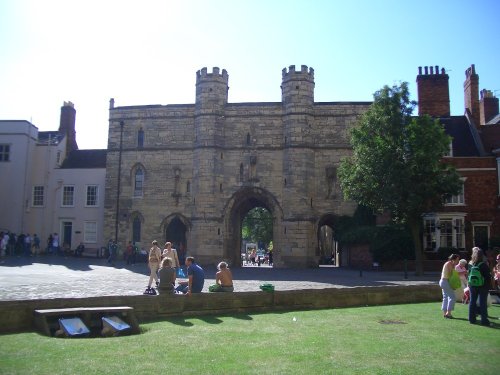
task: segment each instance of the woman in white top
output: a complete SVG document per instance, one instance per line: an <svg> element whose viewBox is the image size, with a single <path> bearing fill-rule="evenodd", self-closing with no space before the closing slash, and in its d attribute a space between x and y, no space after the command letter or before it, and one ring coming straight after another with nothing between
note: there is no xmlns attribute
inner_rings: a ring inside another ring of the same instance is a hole
<svg viewBox="0 0 500 375"><path fill-rule="evenodd" d="M162 255L162 259L166 258L167 257L171 259L172 259L172 266L177 269L180 267L180 263L178 257L176 249L172 249L172 245L171 242L166 242L164 248Z"/></svg>

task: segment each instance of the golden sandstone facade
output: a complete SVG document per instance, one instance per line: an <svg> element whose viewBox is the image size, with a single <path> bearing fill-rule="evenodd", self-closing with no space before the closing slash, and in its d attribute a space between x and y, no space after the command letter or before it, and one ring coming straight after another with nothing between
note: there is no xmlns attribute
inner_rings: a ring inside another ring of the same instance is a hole
<svg viewBox="0 0 500 375"><path fill-rule="evenodd" d="M283 267L317 265L320 254L318 239L319 228L323 225L333 226L336 216L354 213L355 203L344 201L335 174L341 158L350 154L349 130L368 107L370 102L314 102L314 70L303 65L299 71L291 66L282 72L282 102L228 103L228 72L215 68L209 73L205 67L196 73L196 104L115 107L111 99L106 176L105 229L106 236L124 244L131 240L140 241L141 247L148 248L151 240L170 241L203 264L214 264L225 258L233 266L240 265L241 235L241 221L248 211L255 207L266 207L273 215L274 266Z"/></svg>

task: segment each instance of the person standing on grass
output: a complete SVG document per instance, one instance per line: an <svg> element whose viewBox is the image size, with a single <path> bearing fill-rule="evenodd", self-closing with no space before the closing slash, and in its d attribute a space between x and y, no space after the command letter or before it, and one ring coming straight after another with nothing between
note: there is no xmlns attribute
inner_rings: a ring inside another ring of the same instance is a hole
<svg viewBox="0 0 500 375"><path fill-rule="evenodd" d="M490 326L490 322L488 318L487 305L487 299L491 282L491 273L486 258L485 258L482 250L478 247L474 247L472 250L471 260L469 264L469 274L471 273L472 267L478 266L481 275L483 279L483 285L472 285L472 279L469 283L470 294L469 313L468 319L471 324L476 324L476 313L479 313L481 317L481 325L486 326ZM479 312L476 305L479 298Z"/></svg>
<svg viewBox="0 0 500 375"><path fill-rule="evenodd" d="M441 287L443 296L442 309L444 318L453 319L452 312L454 308L456 297L454 289L452 289L449 283L449 279L452 273L459 261L459 254L453 254L448 257L448 261L444 265L442 271L441 278L439 282L439 286Z"/></svg>
<svg viewBox="0 0 500 375"><path fill-rule="evenodd" d="M157 274L161 260L161 250L158 246L158 242L155 240L151 242L153 246L152 246L149 252L148 259L148 266L150 269L150 275L148 285L148 289L150 289L154 278L157 287L159 283Z"/></svg>
<svg viewBox="0 0 500 375"><path fill-rule="evenodd" d="M187 266L188 281L181 281L176 289L179 292L189 295L193 293L201 293L203 288L205 275L204 276L204 271L200 266L195 263L194 257L188 256L185 261L185 265Z"/></svg>

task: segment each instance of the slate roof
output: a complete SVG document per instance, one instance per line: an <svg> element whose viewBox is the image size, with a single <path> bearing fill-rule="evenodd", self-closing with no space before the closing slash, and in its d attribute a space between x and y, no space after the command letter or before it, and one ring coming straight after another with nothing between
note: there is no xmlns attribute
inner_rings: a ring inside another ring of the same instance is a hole
<svg viewBox="0 0 500 375"><path fill-rule="evenodd" d="M486 125L500 125L500 114L498 114L494 117L489 121L488 121Z"/></svg>
<svg viewBox="0 0 500 375"><path fill-rule="evenodd" d="M480 134L484 147L485 151L490 154L495 150L500 149L500 124L496 125L484 125L480 127Z"/></svg>
<svg viewBox="0 0 500 375"><path fill-rule="evenodd" d="M454 157L473 157L480 156L480 153L471 132L470 126L465 116L452 116L445 118L439 118L440 122L444 125L446 133L453 138L452 142L453 154Z"/></svg>
<svg viewBox="0 0 500 375"><path fill-rule="evenodd" d="M80 168L84 169L99 168L106 168L106 157L107 149L95 149L93 150L77 150L71 151L62 164L60 168L67 169L76 169Z"/></svg>

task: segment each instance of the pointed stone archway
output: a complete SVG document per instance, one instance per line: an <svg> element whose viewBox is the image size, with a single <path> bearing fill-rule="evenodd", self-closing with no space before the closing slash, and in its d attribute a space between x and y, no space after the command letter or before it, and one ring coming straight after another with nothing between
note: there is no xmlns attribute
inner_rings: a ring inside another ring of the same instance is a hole
<svg viewBox="0 0 500 375"><path fill-rule="evenodd" d="M270 212L273 219L273 251L274 265L279 267L280 263L280 250L282 246L281 230L282 224L283 212L276 198L270 193L263 189L255 187L241 187L229 200L224 209L224 224L223 257L229 262L232 267L241 267L241 255L242 241L241 232L243 219L250 210L256 207L262 207L266 209Z"/></svg>
<svg viewBox="0 0 500 375"><path fill-rule="evenodd" d="M325 214L319 219L317 227L317 239L318 247L319 265L331 265L340 266L340 249L335 238L336 234L336 228L335 228L338 217L333 214Z"/></svg>
<svg viewBox="0 0 500 375"><path fill-rule="evenodd" d="M161 225L162 231L164 234L164 243L162 244L158 244L162 247L166 241L172 242L172 247L176 249L178 254L180 263L183 264L188 243L189 235L191 226L189 220L182 215L177 213L173 213L175 214L170 215L163 220Z"/></svg>

